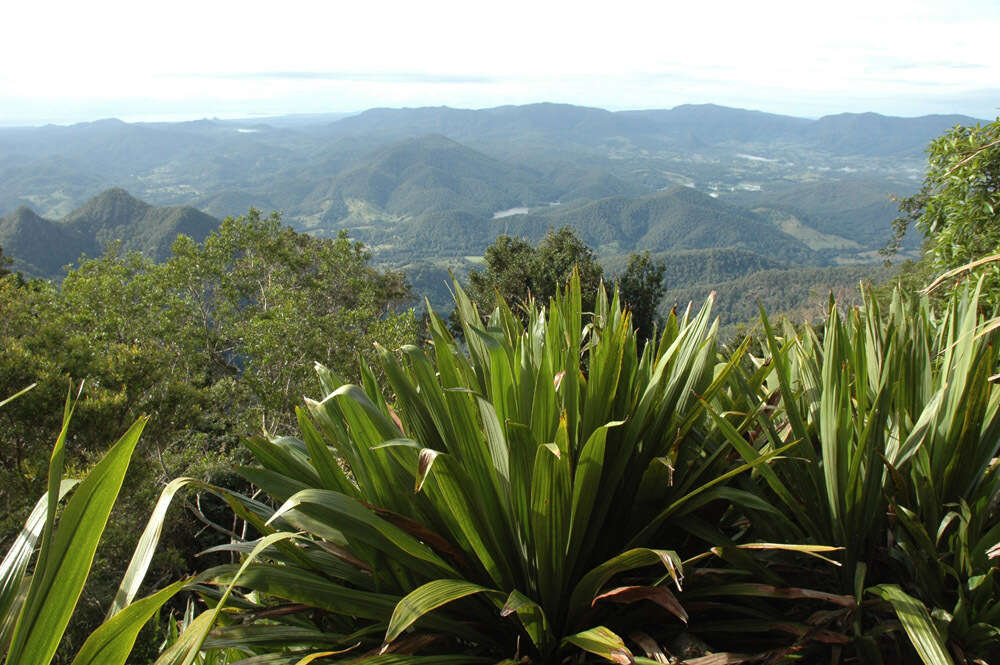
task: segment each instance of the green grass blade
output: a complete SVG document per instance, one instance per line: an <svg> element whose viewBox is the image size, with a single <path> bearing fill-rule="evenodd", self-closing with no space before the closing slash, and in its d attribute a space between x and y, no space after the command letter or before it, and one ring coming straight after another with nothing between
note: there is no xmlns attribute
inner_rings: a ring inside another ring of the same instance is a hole
<svg viewBox="0 0 1000 665"><path fill-rule="evenodd" d="M614 421L598 428L592 433L583 447L576 465L573 481L572 505L569 536L567 542L565 567L569 573L574 570L598 495L605 459L606 440L609 429L623 424L623 421Z"/></svg>
<svg viewBox="0 0 1000 665"><path fill-rule="evenodd" d="M0 564L0 653L5 653L17 618L26 595L25 575L37 542L45 525L48 505L48 497L47 492L37 501L22 530L18 535ZM63 480L60 485L59 496L60 500L70 490L78 484L78 480Z"/></svg>
<svg viewBox="0 0 1000 665"><path fill-rule="evenodd" d="M135 597L142 583L158 544L167 511L177 491L193 481L188 478L179 478L170 482L163 490L152 512L145 529L139 540L119 588L105 617L105 622L129 605Z"/></svg>
<svg viewBox="0 0 1000 665"><path fill-rule="evenodd" d="M944 644L927 610L923 604L900 589L897 585L884 584L869 588L868 592L876 594L891 604L924 665L953 665L953 661L947 652Z"/></svg>
<svg viewBox="0 0 1000 665"><path fill-rule="evenodd" d="M645 548L636 548L618 555L589 571L575 587L570 598L567 626L571 628L580 617L589 609L606 582L619 573L660 563L667 569L668 575L679 588L683 577L681 561L675 552L667 550L656 550Z"/></svg>
<svg viewBox="0 0 1000 665"><path fill-rule="evenodd" d="M28 386L4 399L0 400L0 408L7 404L11 402L15 399L25 394L31 390L36 387L37 383L33 383Z"/></svg>
<svg viewBox="0 0 1000 665"><path fill-rule="evenodd" d="M419 587L400 600L393 612L385 636L383 650L407 628L424 615L448 603L474 594L485 593L495 598L504 598L500 592L464 580L452 579L439 579L427 583Z"/></svg>
<svg viewBox="0 0 1000 665"><path fill-rule="evenodd" d="M43 542L43 551L39 556L41 568L35 571L22 612L12 638L7 662L19 665L49 665L67 626L88 575L98 543L120 489L133 452L147 419L138 420L82 481L69 502L49 545ZM51 506L57 499L56 492L49 496Z"/></svg>
<svg viewBox="0 0 1000 665"><path fill-rule="evenodd" d="M220 614L225 607L229 597L244 571L252 564L263 551L280 541L296 538L296 534L285 532L279 532L267 536L261 539L243 562L213 609L206 613L208 618L202 620L201 616L184 631L179 640L183 640L184 647L176 652L176 656L170 660L158 659L156 665L163 665L167 663L183 665L192 665L195 661L209 632Z"/></svg>
<svg viewBox="0 0 1000 665"><path fill-rule="evenodd" d="M206 610L190 622L184 630L170 646L162 652L153 665L180 665L193 647L203 639L202 631L207 632L211 627L211 623L214 619L213 610Z"/></svg>
<svg viewBox="0 0 1000 665"><path fill-rule="evenodd" d="M442 575L457 575L456 571L429 547L398 527L379 517L371 510L351 497L334 491L308 489L299 492L287 500L272 517L271 521L283 517L292 523L308 529L310 525L297 519L296 514L300 513L322 524L336 525L336 529L351 537L391 556L397 561L416 571L421 571L429 576Z"/></svg>
<svg viewBox="0 0 1000 665"><path fill-rule="evenodd" d="M146 623L163 605L186 585L189 580L182 579L154 594L127 606L104 623L88 637L71 665L122 665L130 654L139 632Z"/></svg>
<svg viewBox="0 0 1000 665"><path fill-rule="evenodd" d="M536 559L538 589L543 606L548 609L554 620L561 615L560 609L565 603L563 581L569 572L566 568L566 552L571 514L572 490L567 452L560 453L557 444L547 444L537 448L531 490L531 523ZM559 430L565 441L566 421L561 420Z"/></svg>
<svg viewBox="0 0 1000 665"><path fill-rule="evenodd" d="M240 573L240 568L234 565L226 565L210 569L199 576L200 581L220 586L232 583L239 571L238 581L241 587L296 603L304 603L332 613L379 621L386 621L399 600L399 596L360 590L332 582L319 575L294 566L256 565L244 568Z"/></svg>
<svg viewBox="0 0 1000 665"><path fill-rule="evenodd" d="M564 644L570 644L583 650L601 657L608 661L625 665L630 665L635 662L633 655L625 645L622 638L604 626L598 626L564 638Z"/></svg>
<svg viewBox="0 0 1000 665"><path fill-rule="evenodd" d="M509 596L501 612L501 616L507 616L516 612L522 625L536 647L543 655L548 653L554 645L554 637L545 613L540 605L515 589Z"/></svg>

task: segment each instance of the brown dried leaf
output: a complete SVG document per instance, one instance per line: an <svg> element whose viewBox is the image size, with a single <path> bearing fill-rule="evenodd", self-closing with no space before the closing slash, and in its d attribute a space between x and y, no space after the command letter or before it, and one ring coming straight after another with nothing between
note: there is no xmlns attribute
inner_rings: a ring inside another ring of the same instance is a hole
<svg viewBox="0 0 1000 665"><path fill-rule="evenodd" d="M670 590L662 586L626 586L613 589L597 596L592 602L593 607L598 601L603 600L621 604L627 604L643 600L648 600L657 604L676 616L686 624L688 620L688 614L680 603Z"/></svg>

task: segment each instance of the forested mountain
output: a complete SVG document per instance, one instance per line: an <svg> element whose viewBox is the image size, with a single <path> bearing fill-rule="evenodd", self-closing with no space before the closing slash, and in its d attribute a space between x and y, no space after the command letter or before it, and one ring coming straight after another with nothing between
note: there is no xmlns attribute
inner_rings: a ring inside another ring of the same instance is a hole
<svg viewBox="0 0 1000 665"><path fill-rule="evenodd" d="M816 149L840 155L890 155L923 150L929 140L953 125L975 123L976 119L959 115L935 115L916 118L898 118L871 113L830 115L814 120L708 104L679 106L672 109L611 112L602 109L547 103L477 110L431 107L412 109L372 109L332 124L328 131L335 136L364 135L412 136L439 133L460 141L485 142L513 140L519 142L544 141L586 146L621 137L639 141L678 142L691 146L704 146L729 143L762 143L778 141L806 144Z"/></svg>
<svg viewBox="0 0 1000 665"><path fill-rule="evenodd" d="M166 258L174 241L180 233L200 242L219 225L219 220L189 206L155 207L135 198L122 189L111 189L102 193L60 220L49 220L22 206L12 214L0 219L0 244L14 260L14 268L30 275L52 277L59 276L64 266L77 260L83 254L93 257L102 253L111 244L120 241L122 249L139 251L158 261Z"/></svg>
<svg viewBox="0 0 1000 665"><path fill-rule="evenodd" d="M922 155L928 143L948 128L958 125L973 125L977 123L976 119L962 115L933 115L911 118L890 117L874 113L844 113L823 117L803 128L802 136L816 147L840 154L889 155Z"/></svg>
<svg viewBox="0 0 1000 665"><path fill-rule="evenodd" d="M725 203L688 187L675 186L667 190L637 198L617 197L603 199L574 208L551 207L540 212L497 220L505 233L528 237L540 237L551 226L557 227L567 225L576 229L585 242L607 255L636 250L648 250L653 252L726 247L745 249L800 263L816 262L817 258L803 242L785 233L751 211Z"/></svg>
<svg viewBox="0 0 1000 665"><path fill-rule="evenodd" d="M710 249L690 250L668 252L651 252L651 259L662 262L665 266L664 283L669 290L688 286L710 284L734 280L759 271L789 268L788 264L747 250L730 248L714 248ZM611 274L618 274L624 271L628 260L628 255L610 256L602 262L606 270Z"/></svg>
<svg viewBox="0 0 1000 665"><path fill-rule="evenodd" d="M536 172L536 187L563 191L565 200L651 192L671 184L693 184L701 190L725 194L747 184L769 189L769 183L840 179L852 169L856 174L887 177L912 188L921 167L920 154L929 139L953 124L976 122L963 116L888 117L871 114L845 114L812 120L710 105L682 106L668 110L616 112L557 104L534 104L477 110L446 108L376 109L330 122L331 115L239 121L207 120L177 123L125 123L114 119L74 125L0 129L0 214L27 204L46 217L61 217L104 189L118 185L155 204L195 204L227 192L240 192L238 203L272 204L282 209L290 222L315 214L325 192L331 194L326 207L340 206L332 181L351 171L357 179L380 157L380 150L404 139L441 135L503 163L499 168L518 181L524 170ZM494 182L499 189L510 192L510 183Z"/></svg>
<svg viewBox="0 0 1000 665"><path fill-rule="evenodd" d="M305 200L304 207L321 206L328 201L365 201L392 215L418 215L429 211L462 210L484 214L530 201L537 202L551 195L551 188L544 185L540 174L529 169L505 163L464 146L437 133L395 143L378 150L366 160L336 175L328 186L321 186Z"/></svg>
<svg viewBox="0 0 1000 665"><path fill-rule="evenodd" d="M22 206L12 213L0 219L0 243L6 255L13 259L12 269L32 276L55 276L63 266L77 259L80 255L91 251L94 245L73 229L69 229L57 222L42 218L26 206Z"/></svg>
<svg viewBox="0 0 1000 665"><path fill-rule="evenodd" d="M712 292L716 293L715 309L721 326L731 331L738 325L755 322L759 315L759 308L762 304L769 315L785 314L798 321L816 322L828 315L829 297L832 292L841 306L860 303L860 287L862 283L877 284L890 279L893 269L882 266L839 266L841 267L775 269L759 271L728 281L669 289L664 296L664 306L685 308L690 302L697 306Z"/></svg>
<svg viewBox="0 0 1000 665"><path fill-rule="evenodd" d="M801 183L776 183L764 191L742 191L732 198L734 203L751 208L767 207L794 215L807 226L818 231L851 240L871 249L877 249L885 245L887 229L886 220L892 220L898 213L898 205L894 197L899 195L899 186L891 180L873 177L851 176L840 179L823 180ZM911 243L918 243L917 238L910 238Z"/></svg>
<svg viewBox="0 0 1000 665"><path fill-rule="evenodd" d="M686 105L666 110L621 111L546 103L473 110L447 108L373 109L348 117L325 115L170 123L125 123L114 119L63 127L0 129L0 227L0 243L26 273L52 276L82 253L95 256L116 239L155 258L163 257L178 232L200 239L224 216L244 214L250 208L281 211L285 222L319 237L331 237L343 231L366 244L377 266L407 269L419 294L445 303L448 269L462 276L500 233L539 240L550 227L571 226L610 265L632 252L648 250L668 261L668 283L676 287L744 278L751 273L800 265L873 264L890 236L896 198L915 193L924 167L922 151L928 140L953 124L976 122L963 116L887 117L874 114L839 114L814 120L712 105Z"/></svg>

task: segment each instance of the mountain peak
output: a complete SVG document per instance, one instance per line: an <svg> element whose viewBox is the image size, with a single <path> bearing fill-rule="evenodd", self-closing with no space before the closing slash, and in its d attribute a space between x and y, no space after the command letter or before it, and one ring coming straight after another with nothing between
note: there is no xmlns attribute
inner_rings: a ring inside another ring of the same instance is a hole
<svg viewBox="0 0 1000 665"><path fill-rule="evenodd" d="M85 242L74 230L67 230L58 223L42 217L23 204L12 213L0 219L0 244L3 248L4 254L14 259L14 269L32 274L57 274L62 266L75 260L81 253L92 251L92 247Z"/></svg>
<svg viewBox="0 0 1000 665"><path fill-rule="evenodd" d="M42 219L36 212L26 205L21 205L12 213L6 219L17 220L29 220Z"/></svg>
<svg viewBox="0 0 1000 665"><path fill-rule="evenodd" d="M0 245L8 256L13 255L10 246L12 239L18 238L26 234L31 234L33 230L47 222L26 206L22 205L8 215L0 218Z"/></svg>
<svg viewBox="0 0 1000 665"><path fill-rule="evenodd" d="M152 206L134 197L122 188L113 188L105 191L92 198L79 208L68 215L64 220L69 223L80 225L91 225L96 224L117 226L122 220L133 219L146 213Z"/></svg>

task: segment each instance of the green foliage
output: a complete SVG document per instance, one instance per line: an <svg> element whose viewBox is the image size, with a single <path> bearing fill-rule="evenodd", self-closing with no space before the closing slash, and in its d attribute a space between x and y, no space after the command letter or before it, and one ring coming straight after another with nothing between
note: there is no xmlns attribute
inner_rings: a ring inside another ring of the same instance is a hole
<svg viewBox="0 0 1000 665"><path fill-rule="evenodd" d="M216 380L234 376L248 394L250 417L276 432L290 426L287 410L301 395L312 376L312 362L323 362L347 373L358 356L373 357L372 341L395 346L413 340L416 330L412 313L395 313L410 298L401 273L378 271L367 265L368 257L360 243L352 242L343 233L335 239L319 239L282 227L276 214L264 219L253 209L247 217L227 220L201 246L183 237L175 244L173 257L155 270L160 281L168 285L168 317L183 328L174 337L190 345L189 356L201 355L203 364Z"/></svg>
<svg viewBox="0 0 1000 665"><path fill-rule="evenodd" d="M3 249L0 245L0 278L10 273L8 267L13 261L10 257L3 254Z"/></svg>
<svg viewBox="0 0 1000 665"><path fill-rule="evenodd" d="M720 503L744 495L724 483L768 463L782 448L745 460L708 412L728 402L724 392L739 359L720 360L708 305L695 318L670 316L663 335L638 352L635 330L617 298L598 291L594 314L584 321L579 277L575 271L565 292L558 291L546 310L529 303L523 324L501 299L486 323L456 282L459 318L469 350L465 356L440 318L431 316L429 348L404 347L400 355L383 350L377 363L389 386L384 392L365 368L362 387L345 382L329 369L319 369L325 397L300 413L300 437L261 437L248 443L261 465L240 470L281 506L253 520L265 539L228 546L252 558L203 572L201 579L222 589L240 588L234 610L212 634L250 656L281 652L293 660L321 651L355 648L341 658L378 662L392 652L400 663L420 663L435 656L556 663L575 652L615 659L629 652L621 636L645 629L651 642L667 643L690 626L711 626L711 620L694 618L682 603L687 594L710 594L718 579L702 585L694 564L709 555L696 516L719 515ZM739 514L719 522L720 540L741 553ZM747 572L735 567L706 574L738 579ZM293 542L278 542L282 529L304 534ZM747 542L745 547L779 552L784 546ZM191 658L202 642L192 636L187 654ZM254 634L257 639L238 642L225 637ZM287 614L266 611L272 607L298 608ZM788 549L830 551L825 547Z"/></svg>
<svg viewBox="0 0 1000 665"><path fill-rule="evenodd" d="M731 205L688 187L676 186L637 198L615 197L554 207L527 215L495 220L494 224L503 228L505 233L527 237L538 237L542 228L569 226L587 243L605 253L622 253L647 249L653 252L733 247L800 263L816 264L818 256L799 240L783 232L770 222L749 210Z"/></svg>
<svg viewBox="0 0 1000 665"><path fill-rule="evenodd" d="M713 248L709 249L657 252L650 252L650 258L665 266L664 279L667 288L674 289L730 281L764 270L788 268L788 264L769 256L762 255L746 250L731 248ZM619 274L626 268L632 255L612 255L602 259L602 264L610 273Z"/></svg>
<svg viewBox="0 0 1000 665"><path fill-rule="evenodd" d="M737 192L735 199L740 205L756 210L761 207L769 208L785 217L793 215L817 231L859 243L867 249L880 249L892 233L890 222L897 213L895 198L913 193L916 188L912 183L873 176L848 175L835 180L769 183L760 192ZM908 242L904 244L909 249L919 247L919 242Z"/></svg>
<svg viewBox="0 0 1000 665"><path fill-rule="evenodd" d="M664 279L666 264L661 262L655 263L647 250L641 254L631 254L625 271L617 277L617 285L623 301L631 310L633 322L638 332L640 340L652 339L657 328L662 328L663 320L657 310L666 290Z"/></svg>
<svg viewBox="0 0 1000 665"><path fill-rule="evenodd" d="M53 450L48 471L48 492L38 501L27 522L0 565L0 651L7 665L49 665L69 623L92 566L97 546L119 493L134 450L146 421L141 418L80 482L64 479L65 445L75 404L71 395L66 398L61 430ZM180 581L149 597L133 603L135 592L146 572L158 539L153 537L142 540L134 555L129 574L134 581L108 613L107 620L92 633L74 660L74 665L123 665L141 628L186 582ZM152 517L146 528L158 534L163 518L162 512ZM69 499L56 529L56 513L59 501L69 493ZM26 572L40 540L31 576Z"/></svg>
<svg viewBox="0 0 1000 665"><path fill-rule="evenodd" d="M894 252L909 228L914 227L927 239L926 257L937 271L959 267L985 256L1000 253L1000 119L986 125L956 126L947 133L931 142L928 148L928 166L920 193L900 201L901 216L895 222L896 235L888 250ZM995 266L986 268L988 278L984 292L990 303L995 304L1000 294L1000 277Z"/></svg>
<svg viewBox="0 0 1000 665"><path fill-rule="evenodd" d="M502 235L486 249L484 257L486 266L482 271L472 270L469 274L469 296L481 311L488 312L500 296L521 316L533 298L543 302L554 296L559 285L564 284L574 269L579 273L584 296L583 306L585 311L593 311L595 294L603 276L603 270L592 250L585 245L570 227L563 227L556 230L551 228L536 248L519 238Z"/></svg>
<svg viewBox="0 0 1000 665"><path fill-rule="evenodd" d="M885 283L896 271L891 268L875 266L838 266L825 268L767 269L726 281L671 289L666 292L663 301L666 306L686 307L689 302L700 302L711 293L715 292L720 323L724 330L731 331L741 324L752 325L759 315L759 304L772 315L783 314L796 321L821 322L826 318L829 296L832 292L844 306L859 304L858 285Z"/></svg>
<svg viewBox="0 0 1000 665"><path fill-rule="evenodd" d="M990 550L1000 539L1000 468L996 459L1000 444L1000 387L989 379L1000 359L994 334L980 313L979 291L965 290L947 303L943 312L934 312L928 301L896 292L885 313L869 295L863 307L843 314L834 306L822 331L785 329L780 336L764 318L767 350L744 379L774 411L768 418L753 414L761 425L753 445L761 452L794 443L789 455L773 462L755 478L755 492L777 510L752 520L750 529L761 540L838 545L845 549L843 568L823 582L813 573L816 588L856 597L856 612L827 618L818 625L850 633L859 645L879 638L880 608L862 605L866 587L890 602L925 663L938 663L943 642L966 659L995 660L1000 632L1000 599ZM750 413L754 400L731 408Z"/></svg>
<svg viewBox="0 0 1000 665"><path fill-rule="evenodd" d="M84 634L83 627L99 623L122 575L140 526L136 520L151 509L161 484L180 474L227 484L243 484L230 471L243 455L235 443L266 424L274 432L289 432L295 422L289 409L311 385L315 360L350 374L358 356L374 357L374 341L396 347L416 339L416 322L412 312L395 311L408 297L401 275L372 269L362 248L345 237L319 240L282 227L276 217L264 218L252 211L246 218L228 220L202 244L181 237L170 260L160 265L138 254L115 249L72 270L59 287L42 281L23 282L12 274L0 279L0 393L9 393L32 382L39 384L29 395L0 411L0 501L9 508L0 519L0 541L16 533L27 516L48 459L43 443L58 434L60 406L67 377L87 377L89 388L76 407L68 465L73 470L85 470L100 457L106 432L124 428L142 414L150 414L154 426L144 438L109 527L109 536L98 551L86 594L61 654L76 650ZM216 542L214 532L197 539L191 526L172 515L165 525L165 543L151 564L155 577L174 580L188 568L190 554Z"/></svg>

